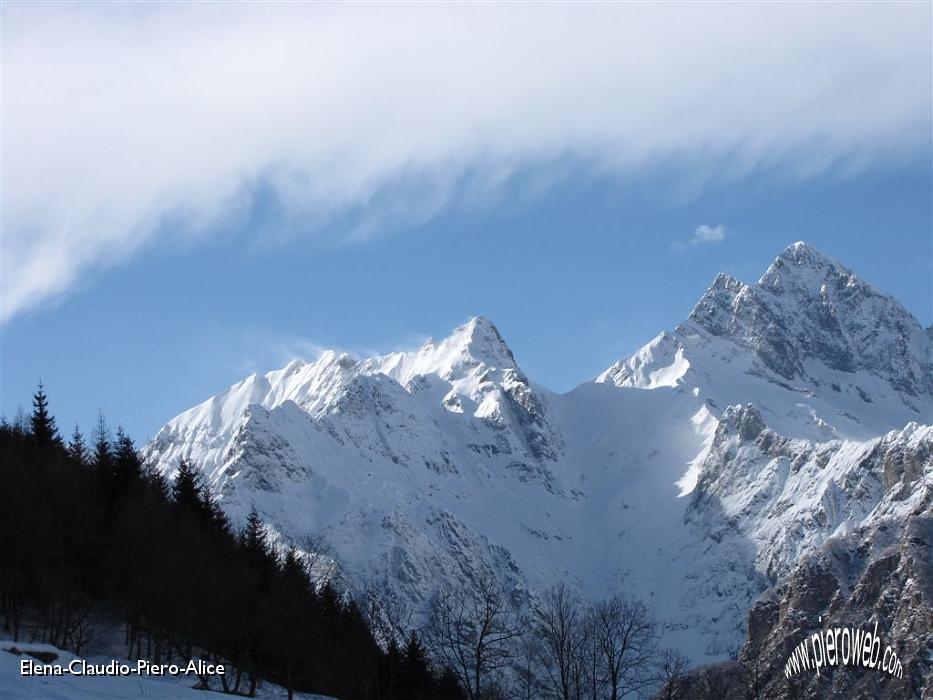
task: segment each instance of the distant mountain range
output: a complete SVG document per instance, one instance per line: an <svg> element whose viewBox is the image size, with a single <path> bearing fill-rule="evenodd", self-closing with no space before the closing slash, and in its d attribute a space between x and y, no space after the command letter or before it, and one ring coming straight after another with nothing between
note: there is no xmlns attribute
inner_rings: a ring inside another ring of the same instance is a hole
<svg viewBox="0 0 933 700"><path fill-rule="evenodd" d="M589 597L621 589L648 604L663 625L666 646L676 646L697 663L732 656L745 641L748 612L763 593L773 601L807 560L883 527L893 543L914 519L931 515L933 470L933 335L897 302L836 261L800 242L785 248L755 285L719 274L683 323L568 393L557 395L528 379L493 323L481 316L414 351L360 359L332 352L242 381L169 421L146 448L147 458L169 476L184 456L201 469L225 509L239 523L254 506L279 538L301 545L311 533L323 533L332 545L343 582L351 589L386 583L420 612L439 586L493 575L519 601L529 601L556 580L569 580ZM867 549L849 575L856 577L876 556Z"/></svg>

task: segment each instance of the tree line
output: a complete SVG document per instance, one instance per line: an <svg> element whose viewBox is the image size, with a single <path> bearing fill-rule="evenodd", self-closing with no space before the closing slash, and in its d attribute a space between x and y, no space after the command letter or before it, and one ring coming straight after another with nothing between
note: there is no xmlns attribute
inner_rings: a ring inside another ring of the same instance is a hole
<svg viewBox="0 0 933 700"><path fill-rule="evenodd" d="M379 644L372 621L351 598L319 579L309 558L293 547L282 552L270 545L261 517L254 510L238 532L217 505L195 466L182 461L172 482L143 464L132 440L119 427L112 436L101 417L89 445L77 427L67 442L60 435L41 384L33 399L32 415L0 423L0 601L5 637L47 642L80 654L106 622L119 621L128 658L148 658L157 663L201 656L228 666L219 690L253 697L264 678L290 690L364 700L458 700L465 697L455 672L432 661L419 635L411 630L401 643Z"/></svg>

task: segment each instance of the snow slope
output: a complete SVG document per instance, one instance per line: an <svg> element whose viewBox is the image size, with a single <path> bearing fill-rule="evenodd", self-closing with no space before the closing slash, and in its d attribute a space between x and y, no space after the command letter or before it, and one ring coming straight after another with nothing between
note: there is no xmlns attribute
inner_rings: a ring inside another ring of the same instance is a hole
<svg viewBox="0 0 933 700"><path fill-rule="evenodd" d="M385 580L420 611L438 586L492 574L522 603L559 578L571 578L587 596L622 589L649 602L664 624L669 640L698 660L723 657L742 641L745 613L757 595L799 556L837 528L868 520L893 487L882 478L865 492L848 489L848 480L865 468L862 455L889 431L903 430L906 450L924 450L930 435L910 423L933 423L931 336L896 301L871 287L841 265L799 242L785 250L755 286L719 275L684 323L565 395L557 395L529 381L493 324L481 317L416 350L360 360L328 352L313 362L294 361L281 370L251 377L171 420L147 447L148 458L169 475L184 456L199 466L235 521L256 506L277 535L300 545L311 532L323 532L333 545L346 582L355 589ZM772 454L765 448L733 444L741 426L759 421L791 457ZM831 526L813 527L830 493L835 500ZM810 466L787 476L790 462L820 463L829 452L829 471ZM815 485L814 495L783 511L783 502ZM767 512L757 510L758 499L769 503Z"/></svg>

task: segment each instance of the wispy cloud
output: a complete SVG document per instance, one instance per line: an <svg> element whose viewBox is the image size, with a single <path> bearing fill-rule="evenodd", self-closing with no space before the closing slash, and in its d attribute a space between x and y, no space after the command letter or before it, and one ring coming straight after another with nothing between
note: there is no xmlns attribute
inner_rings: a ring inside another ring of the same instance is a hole
<svg viewBox="0 0 933 700"><path fill-rule="evenodd" d="M687 244L694 246L722 242L726 236L726 228L722 225L711 226L706 224L702 224L696 228Z"/></svg>
<svg viewBox="0 0 933 700"><path fill-rule="evenodd" d="M234 376L239 377L255 373L263 373L283 367L293 360L308 362L316 361L326 350L343 351L336 348L330 348L303 336L278 334L271 330L252 327L215 327L203 341L203 355L215 361L219 358L222 366Z"/></svg>
<svg viewBox="0 0 933 700"><path fill-rule="evenodd" d="M467 175L476 201L484 201L515 169L570 155L607 172L632 173L657 163L709 168L712 176L741 177L769 168L807 177L844 162L865 168L883 158L925 157L930 131L930 5L922 3L480 5L219 3L109 4L4 3L2 44L3 250L1 321L70 288L99 266L118 263L162 237L195 238L248 214L252 189L261 182L304 231L341 212L359 212L356 237L378 230L384 218L426 221L458 197Z"/></svg>
<svg viewBox="0 0 933 700"><path fill-rule="evenodd" d="M422 336L407 336L399 343L393 343L384 348L365 346L348 347L330 343L320 343L313 339L301 335L280 333L273 329L250 326L227 327L214 325L203 342L203 356L214 360L219 357L225 369L237 377L257 373L265 373L273 369L280 369L292 361L315 362L326 352L349 355L353 359L359 360L399 351L407 352L420 348L429 338Z"/></svg>

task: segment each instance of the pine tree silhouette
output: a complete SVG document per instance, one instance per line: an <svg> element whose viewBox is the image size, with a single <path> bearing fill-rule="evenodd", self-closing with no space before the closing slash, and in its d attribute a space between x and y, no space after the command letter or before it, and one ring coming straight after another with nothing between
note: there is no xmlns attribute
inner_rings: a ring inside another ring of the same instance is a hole
<svg viewBox="0 0 933 700"><path fill-rule="evenodd" d="M277 564L274 552L267 539L265 525L254 505L247 517L246 524L240 536L241 548L248 562L259 574L259 588L264 591L267 587L269 579Z"/></svg>
<svg viewBox="0 0 933 700"><path fill-rule="evenodd" d="M171 490L172 498L179 507L197 511L201 501L201 493L203 488L198 473L188 460L181 458L179 465Z"/></svg>
<svg viewBox="0 0 933 700"><path fill-rule="evenodd" d="M400 696L409 700L427 700L431 694L431 684L432 678L427 653L415 632L412 631L402 657L401 668L397 690Z"/></svg>
<svg viewBox="0 0 933 700"><path fill-rule="evenodd" d="M68 446L68 454L74 462L82 466L88 465L89 460L89 455L83 435L80 431L78 425L76 424Z"/></svg>
<svg viewBox="0 0 933 700"><path fill-rule="evenodd" d="M310 582L308 576L307 570L297 551L293 546L288 548L284 556L281 567L282 576L287 585L294 590L301 592L306 592L310 590Z"/></svg>
<svg viewBox="0 0 933 700"><path fill-rule="evenodd" d="M118 427L114 447L114 457L113 462L114 466L115 488L120 491L139 481L142 475L142 466L134 444L131 438L125 434L122 427Z"/></svg>
<svg viewBox="0 0 933 700"><path fill-rule="evenodd" d="M41 446L45 447L61 443L54 417L48 411L48 400L41 380L33 397L33 411L30 421L31 432L36 442Z"/></svg>
<svg viewBox="0 0 933 700"><path fill-rule="evenodd" d="M93 465L99 476L103 479L108 479L112 476L113 468L113 456L109 439L109 434L103 414L99 412L98 420L95 432L95 447Z"/></svg>

